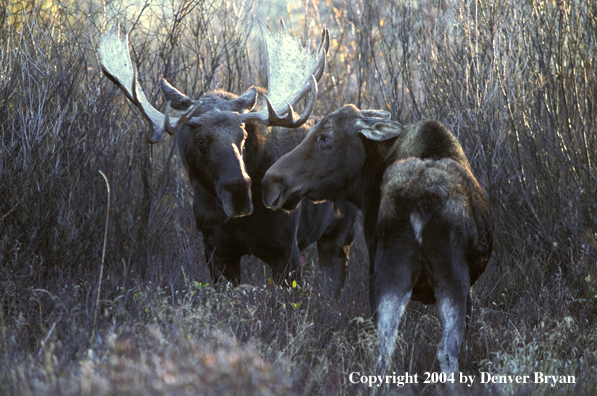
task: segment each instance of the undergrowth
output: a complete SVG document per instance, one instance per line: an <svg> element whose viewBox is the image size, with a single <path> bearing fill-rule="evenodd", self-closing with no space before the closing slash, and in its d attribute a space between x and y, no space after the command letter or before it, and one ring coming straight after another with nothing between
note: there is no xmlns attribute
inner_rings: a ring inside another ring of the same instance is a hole
<svg viewBox="0 0 597 396"><path fill-rule="evenodd" d="M243 286L213 285L206 267L201 234L196 230L191 207L191 192L172 138L152 147L142 138L148 126L122 93L101 74L95 51L101 36L117 19L130 38L131 56L144 91L160 110L165 107L158 90L160 77L194 97L217 87L239 94L253 85L266 85L263 52L257 17L274 30L282 16L293 33L310 38L312 49L323 25L330 29L332 40L314 114L322 116L346 103L391 111L393 118L405 124L430 117L445 122L460 139L475 173L490 197L496 228L494 250L490 265L473 289L473 314L460 355L461 372L477 377L474 387L456 387L457 394L560 395L596 394L597 340L596 114L597 4L593 1L379 1L314 1L276 3L200 0L155 3L79 0L20 1L0 0L0 395L154 395L177 394L226 395L364 395L373 392L365 383L351 384L350 374L375 375L376 337L368 306L368 260L360 229L351 255L350 274L340 302L328 302L315 291L311 268L318 262L312 246L305 253L306 275L299 285L271 285L264 264L249 256L243 260ZM397 357L409 373L439 372L436 356L441 330L435 308L411 302L401 332ZM481 372L505 376L542 374L574 377L576 384L480 384ZM388 386L387 392L446 393L450 390L440 385ZM107 200L106 185L99 171L106 175L111 191L108 234L103 252ZM101 292L98 297L100 268L105 253Z"/></svg>

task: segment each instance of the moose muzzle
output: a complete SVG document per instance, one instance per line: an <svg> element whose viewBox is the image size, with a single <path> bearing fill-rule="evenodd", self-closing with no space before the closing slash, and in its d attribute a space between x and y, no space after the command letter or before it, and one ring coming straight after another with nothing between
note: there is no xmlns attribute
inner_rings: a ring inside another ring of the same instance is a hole
<svg viewBox="0 0 597 396"><path fill-rule="evenodd" d="M299 184L293 188L289 189L285 187L286 183L286 178L282 175L277 175L277 173L270 168L264 177L262 184L262 198L265 206L271 209L282 209L291 211L298 207L303 197L302 190Z"/></svg>
<svg viewBox="0 0 597 396"><path fill-rule="evenodd" d="M216 188L217 195L222 205L224 212L230 217L240 217L252 214L253 210L251 191L251 179L246 175L242 178L233 180L219 184Z"/></svg>

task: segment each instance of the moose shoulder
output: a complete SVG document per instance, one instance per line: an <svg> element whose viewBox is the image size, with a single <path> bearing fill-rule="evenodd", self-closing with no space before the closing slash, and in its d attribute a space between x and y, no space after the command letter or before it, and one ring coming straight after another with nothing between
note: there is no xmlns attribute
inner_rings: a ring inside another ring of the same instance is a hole
<svg viewBox="0 0 597 396"><path fill-rule="evenodd" d="M493 226L487 197L472 173L467 159L458 141L444 125L435 121L425 121L406 127L388 119L390 114L380 111L361 111L349 104L323 118L294 150L280 158L266 173L262 182L263 199L266 206L276 209L290 201L296 205L304 196L316 200L330 199L340 202L349 201L360 207L363 213L365 237L370 255L370 303L377 322L379 347L378 366L380 372L388 370L394 351L400 320L410 299L437 305L443 329L438 358L442 372L458 371L458 358L464 330L470 288L484 270L491 253Z"/></svg>
<svg viewBox="0 0 597 396"><path fill-rule="evenodd" d="M320 265L327 293L338 297L344 281L349 253L353 237L353 224L358 210L350 204L342 205L337 212L331 203L316 205L308 201L292 212L267 210L260 199L253 203L252 196L261 196L261 180L266 170L281 156L294 148L306 134L308 128L302 125L307 122L314 105L317 92L317 81L323 73L326 53L329 43L329 33L325 29L318 49L312 54L290 35L282 23L280 31L274 35L262 24L262 29L266 42L268 65L269 96L265 96L265 107L255 108L262 89L252 88L240 95L219 91L210 92L195 100L183 94L162 80L162 91L168 103L165 113L161 113L150 104L140 89L130 59L127 40L118 38L118 25L102 37L99 53L103 71L126 95L152 124L154 132L146 136L151 144L160 141L164 131L177 135L177 142L194 194L193 208L198 229L203 232L206 254L214 280L224 277L236 284L240 281L240 260L243 255L252 254L270 264L275 281L297 277L300 273L300 249L317 240ZM304 112L299 117L294 113L293 106L307 97ZM178 117L169 117L170 106L183 113Z"/></svg>

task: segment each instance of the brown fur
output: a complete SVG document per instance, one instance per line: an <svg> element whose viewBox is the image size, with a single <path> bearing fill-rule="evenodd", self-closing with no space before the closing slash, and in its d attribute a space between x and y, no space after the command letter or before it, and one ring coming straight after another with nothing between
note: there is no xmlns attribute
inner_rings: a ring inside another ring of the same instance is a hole
<svg viewBox="0 0 597 396"><path fill-rule="evenodd" d="M276 208L286 204L289 199L300 203L295 197L308 197L315 200L330 199L340 202L347 200L359 206L363 213L364 229L370 257L370 302L378 327L379 351L378 370L387 371L394 352L399 322L409 298L429 304L437 303L443 328L442 342L438 354L441 370L451 372L458 370L458 356L464 328L466 311L470 306L469 289L484 270L491 252L493 226L487 197L472 173L467 159L456 137L438 121L424 121L405 127L388 119L379 111L361 111L351 105L347 105L326 117L309 131L306 138L294 150L280 158L266 173L262 183L263 199L266 206Z"/></svg>
<svg viewBox="0 0 597 396"><path fill-rule="evenodd" d="M238 115L253 108L258 90L254 88L239 96L219 91L209 93L198 99L200 105L194 114L194 122L181 128L177 136L179 150L193 187L194 201L193 205L197 228L202 231L207 257L215 282L222 276L236 285L240 280L240 263L243 255L252 254L269 264L275 281L291 280L301 275L300 249L316 241L318 245L318 255L325 293L336 298L340 296L346 274L346 267L353 236L353 226L358 210L351 204L339 205L340 211L336 211L333 204L315 205L308 200L292 213L266 209L260 199L253 202L252 196L261 196L261 180L266 171L277 159L300 143L308 129L304 127L292 129L280 127L268 127L256 122L241 123ZM187 99L166 97L174 103L187 103ZM171 90L165 90L166 94L177 93Z"/></svg>

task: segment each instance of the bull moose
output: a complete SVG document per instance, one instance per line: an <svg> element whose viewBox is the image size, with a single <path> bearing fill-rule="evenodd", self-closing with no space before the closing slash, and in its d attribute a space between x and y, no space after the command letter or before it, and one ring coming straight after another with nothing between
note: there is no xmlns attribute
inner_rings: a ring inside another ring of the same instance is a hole
<svg viewBox="0 0 597 396"><path fill-rule="evenodd" d="M362 209L364 232L370 259L370 304L377 323L378 347L377 367L380 374L388 371L394 353L400 320L410 299L437 305L443 329L438 359L442 372L452 373L458 371L458 358L465 328L466 316L471 304L469 290L485 269L492 250L493 225L487 196L471 172L471 168L459 142L446 126L436 121L423 121L407 127L389 119L389 113L375 110L362 111L351 105L347 105L325 117L309 131L305 139L293 150L279 159L266 173L262 182L263 200L266 206L274 209L298 205L303 197L320 200L350 201Z"/></svg>
<svg viewBox="0 0 597 396"><path fill-rule="evenodd" d="M202 233L212 276L215 282L222 277L237 285L240 281L240 263L242 255L251 254L270 264L275 282L294 279L300 275L300 250L316 240L325 293L334 297L339 297L343 286L354 230L353 224L359 209L350 204L334 205L330 203L316 205L308 200L293 212L267 210L260 199L253 203L252 196L261 197L261 181L267 169L280 157L296 146L305 136L310 124L306 123L314 106L317 90L317 81L323 74L330 33L324 28L319 48L312 54L289 34L282 20L280 30L275 36L261 23L268 60L268 92L262 109L255 109L261 89L253 87L239 96L218 90L206 94L195 100L183 94L162 79L161 88L168 103L164 114L151 105L139 86L135 72L131 65L127 36L120 40L118 24L102 36L98 53L103 71L152 124L154 130L145 136L150 143L160 142L164 130L177 136L177 145L190 180L194 196L193 208L197 227ZM293 106L306 97L304 112L298 117ZM181 117L169 117L171 107L182 112Z"/></svg>

